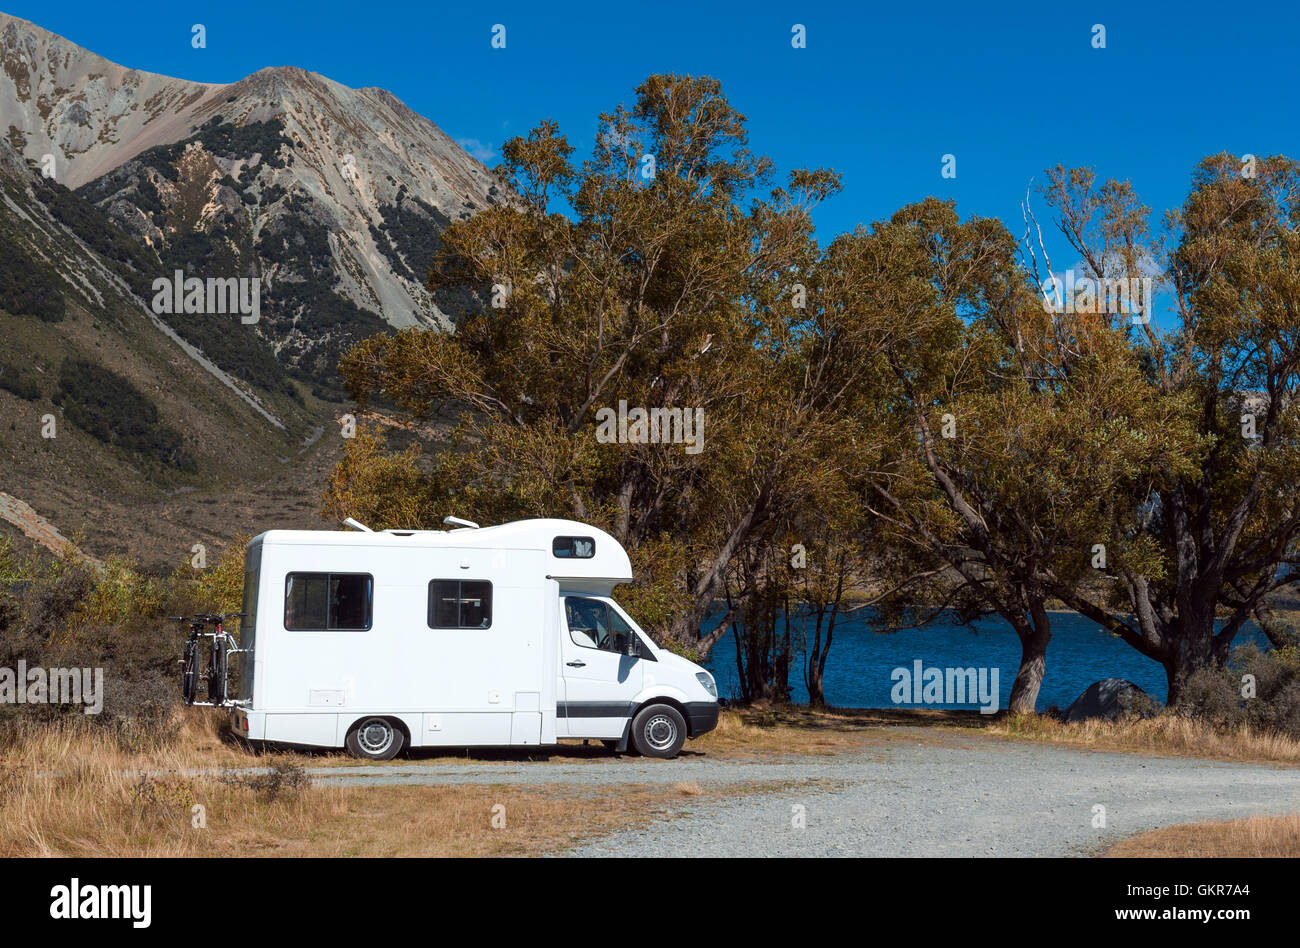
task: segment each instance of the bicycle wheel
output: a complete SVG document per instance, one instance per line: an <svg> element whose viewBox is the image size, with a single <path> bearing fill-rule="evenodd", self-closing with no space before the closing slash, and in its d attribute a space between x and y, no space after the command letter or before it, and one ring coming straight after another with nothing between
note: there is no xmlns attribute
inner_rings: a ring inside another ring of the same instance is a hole
<svg viewBox="0 0 1300 948"><path fill-rule="evenodd" d="M184 702L190 704L194 703L197 687L197 681L199 676L197 643L192 640L185 645L182 675L181 691Z"/></svg>
<svg viewBox="0 0 1300 948"><path fill-rule="evenodd" d="M225 698L226 669L227 659L225 643L219 639L214 639L210 659L208 681L208 700L214 703L222 703Z"/></svg>

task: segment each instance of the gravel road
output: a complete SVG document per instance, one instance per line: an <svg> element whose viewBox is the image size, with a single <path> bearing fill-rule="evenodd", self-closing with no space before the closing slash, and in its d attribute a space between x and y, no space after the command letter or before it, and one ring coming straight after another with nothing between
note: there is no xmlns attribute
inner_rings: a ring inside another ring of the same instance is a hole
<svg viewBox="0 0 1300 948"><path fill-rule="evenodd" d="M483 783L517 785L699 784L701 788L723 788L723 798L686 800L683 814L570 850L571 855L680 856L1048 856L1093 854L1123 836L1175 823L1300 811L1300 770L1086 750L949 733L936 741L933 731L896 728L891 742L829 757L790 757L755 761L686 756L673 761L618 758L537 763L515 761L308 768L314 783L364 785ZM759 783L781 783L781 789L754 792ZM737 786L736 796L725 795L727 785ZM806 826L794 826L801 814Z"/></svg>

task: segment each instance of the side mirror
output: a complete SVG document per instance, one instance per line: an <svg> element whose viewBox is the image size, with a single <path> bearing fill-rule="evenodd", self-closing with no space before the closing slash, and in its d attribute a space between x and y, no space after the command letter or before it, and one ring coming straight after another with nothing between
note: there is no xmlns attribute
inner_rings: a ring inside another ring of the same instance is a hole
<svg viewBox="0 0 1300 948"><path fill-rule="evenodd" d="M625 652L628 657L640 657L641 653L639 645L639 641L634 633L629 632L627 635L627 642Z"/></svg>

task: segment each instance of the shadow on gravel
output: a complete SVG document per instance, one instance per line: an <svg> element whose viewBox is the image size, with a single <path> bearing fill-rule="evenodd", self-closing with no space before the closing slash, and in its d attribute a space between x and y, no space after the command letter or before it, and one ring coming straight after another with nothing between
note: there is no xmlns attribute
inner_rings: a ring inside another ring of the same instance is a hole
<svg viewBox="0 0 1300 948"><path fill-rule="evenodd" d="M812 731L822 730L849 731L905 726L910 727L932 727L982 729L1005 716L1005 710L987 715L975 710L910 709L870 709L796 706L763 708L732 705L728 710L738 715L745 724L757 727L795 727Z"/></svg>

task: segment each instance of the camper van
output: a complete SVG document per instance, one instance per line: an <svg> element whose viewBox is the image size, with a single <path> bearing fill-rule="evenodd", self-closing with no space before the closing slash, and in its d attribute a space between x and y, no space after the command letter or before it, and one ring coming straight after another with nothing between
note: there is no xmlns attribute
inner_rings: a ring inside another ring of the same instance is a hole
<svg viewBox="0 0 1300 948"><path fill-rule="evenodd" d="M351 520L353 531L270 530L252 539L246 551L240 648L234 668L237 692L228 699L237 732L249 740L318 747L345 747L353 756L385 761L406 748L549 745L565 739L597 739L612 749L663 758L676 757L685 741L715 728L719 710L715 680L704 668L656 646L611 596L614 587L633 579L628 554L610 534L576 521L538 519L485 527L448 517L449 531L373 531Z"/></svg>

